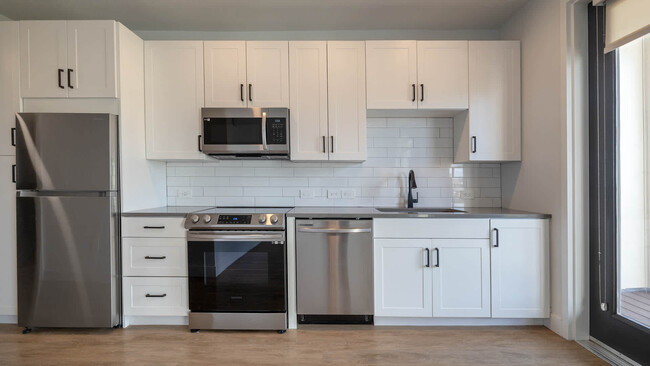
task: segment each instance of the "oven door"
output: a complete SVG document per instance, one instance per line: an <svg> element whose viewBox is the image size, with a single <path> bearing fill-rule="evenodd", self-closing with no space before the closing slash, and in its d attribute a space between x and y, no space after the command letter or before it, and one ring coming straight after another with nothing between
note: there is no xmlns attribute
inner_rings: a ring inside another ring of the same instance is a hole
<svg viewBox="0 0 650 366"><path fill-rule="evenodd" d="M207 232L188 232L188 262L189 306L191 312L286 312L286 249L284 232L259 233L261 232L205 231Z"/></svg>

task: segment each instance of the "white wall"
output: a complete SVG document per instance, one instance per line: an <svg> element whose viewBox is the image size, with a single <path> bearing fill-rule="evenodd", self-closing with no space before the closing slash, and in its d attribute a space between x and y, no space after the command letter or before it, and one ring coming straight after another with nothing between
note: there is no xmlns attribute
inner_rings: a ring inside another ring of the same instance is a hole
<svg viewBox="0 0 650 366"><path fill-rule="evenodd" d="M368 118L368 159L362 163L326 162L299 163L287 161L217 161L206 163L167 163L168 205L269 206L354 206L385 207L406 206L407 178L410 169L414 170L418 187L419 201L417 205L421 207L501 207L500 164L452 164L453 159L452 118ZM328 198L328 190L341 194L343 190L351 190L356 198ZM301 198L301 191L313 191L314 198ZM192 197L183 197L183 191L192 193Z"/></svg>
<svg viewBox="0 0 650 366"><path fill-rule="evenodd" d="M522 65L522 163L502 163L502 198L503 206L508 208L548 213L552 215L551 236L551 316L558 323L567 317L564 313L563 284L567 280L562 267L562 247L566 244L562 236L562 227L567 224L563 209L562 153L563 149L562 95L561 30L561 8L558 1L534 0L528 3L513 16L501 29L501 39L521 40Z"/></svg>

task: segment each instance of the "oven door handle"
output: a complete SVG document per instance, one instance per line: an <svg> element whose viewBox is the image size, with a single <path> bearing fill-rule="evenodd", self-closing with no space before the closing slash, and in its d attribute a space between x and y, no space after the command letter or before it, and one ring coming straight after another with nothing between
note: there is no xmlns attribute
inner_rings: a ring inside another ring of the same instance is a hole
<svg viewBox="0 0 650 366"><path fill-rule="evenodd" d="M263 150L266 151L268 150L267 141L267 135L267 113L266 112L262 112L262 138Z"/></svg>
<svg viewBox="0 0 650 366"><path fill-rule="evenodd" d="M226 234L220 234L212 232L204 233L188 232L187 237L187 241L249 241L253 240L270 241L285 241L285 237L284 233L270 234L234 234L230 233Z"/></svg>

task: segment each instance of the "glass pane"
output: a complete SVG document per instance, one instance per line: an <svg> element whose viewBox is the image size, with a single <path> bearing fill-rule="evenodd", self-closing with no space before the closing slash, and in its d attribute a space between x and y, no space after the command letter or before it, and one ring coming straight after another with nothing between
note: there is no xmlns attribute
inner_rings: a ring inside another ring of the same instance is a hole
<svg viewBox="0 0 650 366"><path fill-rule="evenodd" d="M618 314L650 328L650 175L650 100L650 37L645 37L620 48L618 52L619 93L618 98L619 117L618 196L618 262Z"/></svg>
<svg viewBox="0 0 650 366"><path fill-rule="evenodd" d="M204 122L204 140L205 144L229 144L233 145L250 144L262 144L262 123L261 118L211 118L209 122Z"/></svg>

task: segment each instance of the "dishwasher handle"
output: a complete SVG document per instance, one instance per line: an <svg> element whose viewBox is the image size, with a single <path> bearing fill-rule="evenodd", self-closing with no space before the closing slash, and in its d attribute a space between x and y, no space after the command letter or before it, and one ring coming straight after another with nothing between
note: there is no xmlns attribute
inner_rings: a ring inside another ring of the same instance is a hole
<svg viewBox="0 0 650 366"><path fill-rule="evenodd" d="M355 233L370 233L372 228L317 228L299 227L297 231L301 232L312 233L342 234Z"/></svg>

